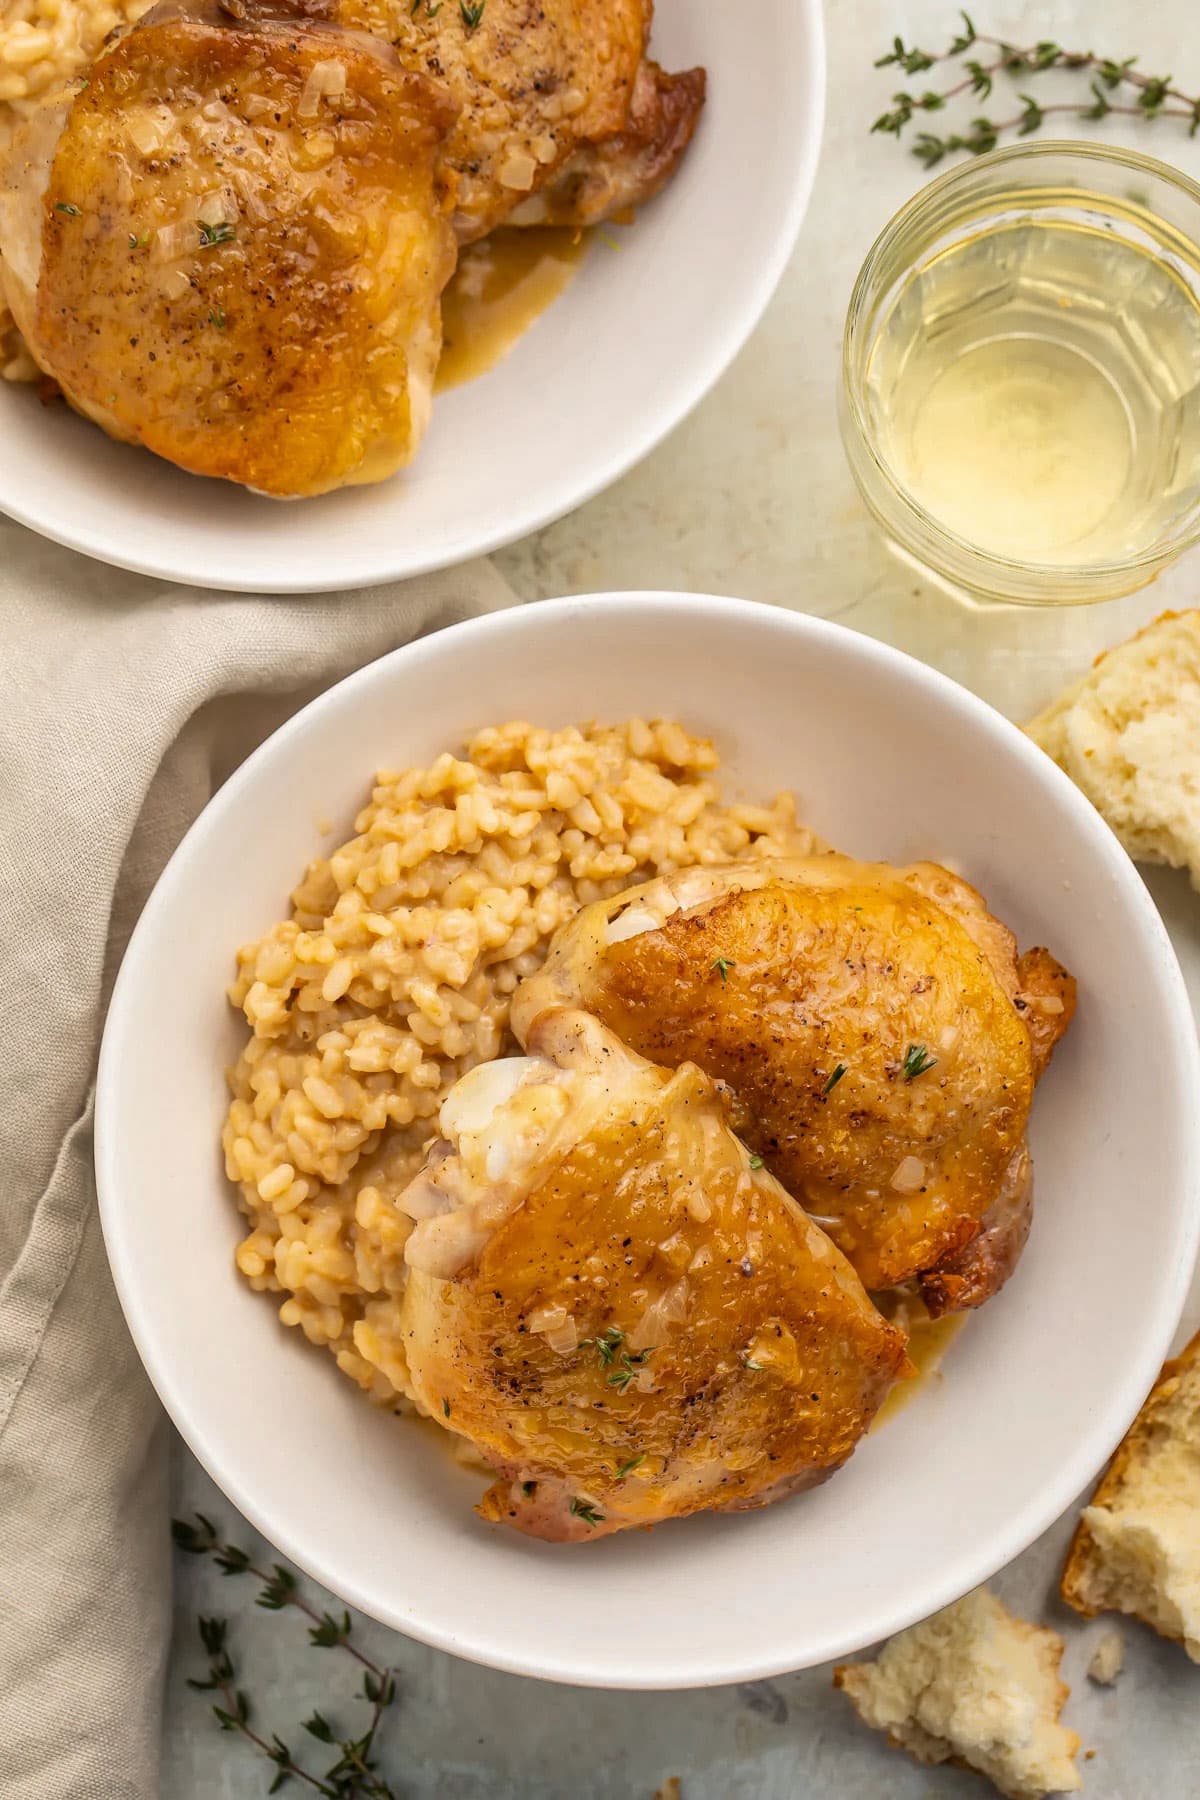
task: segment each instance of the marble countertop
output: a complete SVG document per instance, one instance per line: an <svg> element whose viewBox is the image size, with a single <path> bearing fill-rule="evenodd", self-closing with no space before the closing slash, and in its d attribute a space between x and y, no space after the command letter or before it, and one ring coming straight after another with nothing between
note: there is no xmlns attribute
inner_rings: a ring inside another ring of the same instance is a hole
<svg viewBox="0 0 1200 1800"><path fill-rule="evenodd" d="M1049 611L964 609L919 582L881 546L855 494L836 435L835 399L841 323L852 280L873 235L924 176L897 142L866 132L896 82L870 66L896 33L937 45L954 29L953 8L934 0L829 0L830 118L814 200L796 253L762 325L731 371L685 425L632 474L575 514L498 556L499 567L523 599L619 587L666 587L742 595L831 617L922 656L1014 717L1026 717L1097 653L1167 606L1197 603L1200 557L1195 554L1143 594L1101 607ZM822 1669L728 1690L634 1695L536 1684L469 1665L364 1622L357 1629L377 1660L396 1666L401 1691L380 1743L383 1773L408 1800L646 1800L667 1776L681 1777L683 1800L859 1800L979 1800L985 1787L971 1774L919 1768L858 1724ZM1075 1508L994 1582L1013 1608L1054 1625L1067 1639L1064 1672L1073 1689L1066 1716L1094 1756L1081 1763L1089 1800L1179 1800L1200 1793L1200 1672L1174 1647L1125 1621L1126 1671L1112 1690L1092 1686L1084 1669L1104 1622L1084 1623L1057 1602L1054 1587ZM270 1769L242 1743L220 1732L185 1677L201 1672L196 1612L228 1616L231 1643L268 1726L293 1740L312 1707L348 1718L354 1679L345 1657L309 1648L301 1619L255 1608L252 1589L186 1557L178 1568L176 1640L167 1696L163 1800L250 1800L267 1792ZM1200 82L1191 0L1135 9L1122 0L975 7L976 24L1024 43L1047 36L1170 69L1190 59L1193 85ZM1157 873L1150 878L1200 1010L1200 903L1181 877ZM251 1548L257 1541L180 1445L176 1462L176 1511L202 1509ZM1164 122L1149 131L1131 122L1104 135L1142 144L1200 178L1200 144ZM1200 1290L1184 1323L1200 1322Z"/></svg>

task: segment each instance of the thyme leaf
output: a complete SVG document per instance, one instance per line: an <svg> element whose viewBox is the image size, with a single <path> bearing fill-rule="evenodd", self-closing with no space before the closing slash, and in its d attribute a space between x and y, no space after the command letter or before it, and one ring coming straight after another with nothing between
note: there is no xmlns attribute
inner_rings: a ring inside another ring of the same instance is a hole
<svg viewBox="0 0 1200 1800"><path fill-rule="evenodd" d="M929 1055L923 1044L909 1044L902 1065L902 1073L906 1082L910 1082L936 1065L937 1059Z"/></svg>
<svg viewBox="0 0 1200 1800"><path fill-rule="evenodd" d="M608 1385L623 1394L635 1378L639 1369L644 1366L653 1352L653 1347L648 1347L636 1353L623 1352L621 1358L621 1366L607 1377Z"/></svg>
<svg viewBox="0 0 1200 1800"><path fill-rule="evenodd" d="M617 1327L610 1326L593 1338L582 1339L579 1344L579 1348L595 1347L602 1366L611 1366L618 1349L624 1340L624 1331Z"/></svg>

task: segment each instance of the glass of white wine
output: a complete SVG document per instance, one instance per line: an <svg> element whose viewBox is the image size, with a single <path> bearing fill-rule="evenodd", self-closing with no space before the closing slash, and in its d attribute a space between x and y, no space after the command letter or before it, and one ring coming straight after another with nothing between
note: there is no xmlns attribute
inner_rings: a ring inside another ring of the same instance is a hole
<svg viewBox="0 0 1200 1800"><path fill-rule="evenodd" d="M863 498L897 553L967 600L1062 604L1114 598L1147 583L1200 536L1200 187L1162 163L1137 153L1086 143L1038 142L992 152L935 179L892 219L871 249L855 284L845 327L841 419L846 452Z"/></svg>

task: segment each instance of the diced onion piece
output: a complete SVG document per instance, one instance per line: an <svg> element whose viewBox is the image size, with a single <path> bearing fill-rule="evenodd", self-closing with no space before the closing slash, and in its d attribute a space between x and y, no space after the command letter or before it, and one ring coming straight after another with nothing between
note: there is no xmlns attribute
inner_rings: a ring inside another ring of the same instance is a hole
<svg viewBox="0 0 1200 1800"><path fill-rule="evenodd" d="M197 211L197 218L200 223L213 227L226 223L233 223L226 194L221 190L216 190L204 196Z"/></svg>
<svg viewBox="0 0 1200 1800"><path fill-rule="evenodd" d="M332 132L323 129L309 132L295 148L293 154L295 165L302 169L315 169L323 166L331 160L336 150L336 140Z"/></svg>
<svg viewBox="0 0 1200 1800"><path fill-rule="evenodd" d="M556 1330L563 1326L570 1316L565 1307L560 1304L536 1308L529 1314L529 1331L536 1334L545 1333Z"/></svg>
<svg viewBox="0 0 1200 1800"><path fill-rule="evenodd" d="M548 1346L559 1355L571 1354L578 1346L578 1330L575 1318L561 1305L535 1309L530 1315L529 1326L531 1333L544 1335Z"/></svg>
<svg viewBox="0 0 1200 1800"><path fill-rule="evenodd" d="M926 1177L926 1166L920 1159L911 1154L902 1159L891 1177L890 1186L896 1192L907 1194L917 1192L921 1187Z"/></svg>
<svg viewBox="0 0 1200 1800"><path fill-rule="evenodd" d="M572 1316L565 1325L554 1331L546 1331L545 1336L548 1347L558 1355L567 1355L574 1352L578 1344L578 1331L576 1322Z"/></svg>
<svg viewBox="0 0 1200 1800"><path fill-rule="evenodd" d="M498 169L498 178L501 185L511 190L525 192L531 191L538 165L534 157L527 151L517 148L512 148Z"/></svg>
<svg viewBox="0 0 1200 1800"><path fill-rule="evenodd" d="M658 1253L674 1268L686 1268L690 1262L692 1253L691 1245L684 1233L676 1231L658 1245Z"/></svg>
<svg viewBox="0 0 1200 1800"><path fill-rule="evenodd" d="M196 218L176 219L171 224L158 227L154 236L154 256L156 261L174 261L193 252L200 242L200 234Z"/></svg>
<svg viewBox="0 0 1200 1800"><path fill-rule="evenodd" d="M323 60L315 63L308 77L297 108L297 118L309 122L318 116L322 98L339 98L345 94L347 86L346 66L338 60Z"/></svg>
<svg viewBox="0 0 1200 1800"><path fill-rule="evenodd" d="M1061 997L1054 995L1039 995L1031 997L1031 1003L1044 1013L1050 1015L1058 1015L1064 1012L1065 1006Z"/></svg>
<svg viewBox="0 0 1200 1800"><path fill-rule="evenodd" d="M166 106L160 106L152 109L134 112L125 120L125 136L139 153L147 157L153 156L162 149L175 130L175 119Z"/></svg>
<svg viewBox="0 0 1200 1800"><path fill-rule="evenodd" d="M671 1326L686 1320L690 1288L686 1276L675 1283L650 1304L627 1340L633 1352L661 1344Z"/></svg>

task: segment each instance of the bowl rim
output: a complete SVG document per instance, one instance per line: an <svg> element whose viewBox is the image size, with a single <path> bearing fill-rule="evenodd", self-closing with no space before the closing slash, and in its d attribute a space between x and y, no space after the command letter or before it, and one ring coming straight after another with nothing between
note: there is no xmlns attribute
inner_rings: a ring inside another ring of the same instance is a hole
<svg viewBox="0 0 1200 1800"><path fill-rule="evenodd" d="M531 488L528 506L512 509L503 523L477 537L466 527L440 552L406 554L401 512L392 548L347 581L343 571L289 574L286 579L239 578L235 568L180 566L169 556L111 549L95 532L75 529L68 511L56 511L52 493L44 505L14 503L0 493L0 511L44 538L106 565L180 585L227 592L305 594L369 588L404 579L419 578L492 553L549 526L598 496L643 461L694 411L725 374L756 329L794 253L813 190L823 141L826 108L827 48L822 0L791 0L799 10L807 50L794 112L800 123L794 137L795 158L788 204L779 215L769 254L747 269L739 302L731 308L671 400L594 466L584 481L549 479L542 490Z"/></svg>
<svg viewBox="0 0 1200 1800"><path fill-rule="evenodd" d="M1023 731L972 691L906 652L835 622L759 602L663 590L626 590L549 600L486 614L402 645L332 685L281 725L240 765L204 807L159 875L129 940L113 989L101 1043L95 1093L95 1164L99 1213L109 1265L128 1329L159 1400L196 1459L251 1525L304 1573L368 1616L428 1646L499 1671L572 1685L633 1691L665 1691L769 1678L857 1653L865 1647L861 1630L824 1636L798 1655L780 1651L731 1663L706 1655L693 1667L630 1679L584 1650L569 1667L550 1665L532 1655L505 1651L504 1639L473 1623L461 1630L403 1614L339 1575L331 1557L297 1542L289 1529L272 1521L229 1460L206 1445L206 1427L192 1412L184 1370L174 1369L140 1316L139 1287L126 1260L120 1196L120 1139L116 1128L125 1019L140 979L140 946L187 886L193 862L224 827L225 816L269 764L287 756L293 743L372 686L389 684L396 673L473 639L478 647L513 630L535 641L542 619L569 620L601 605L619 631L623 615L690 611L694 619L766 623L810 642L834 644L910 687L916 703L927 697L956 709L962 728L980 731L1007 749L1072 812L1119 884L1159 975L1170 1026L1161 1050L1175 1061L1184 1091L1200 1092L1200 1041L1182 971L1159 911L1127 853L1079 789ZM1099 1397L1054 1477L1014 1513L1006 1531L957 1556L921 1595L880 1607L868 1642L878 1642L934 1613L999 1572L1064 1514L1105 1463L1142 1405L1167 1355L1188 1295L1200 1242L1200 1108L1178 1117L1181 1203L1152 1322L1127 1360L1122 1382Z"/></svg>

